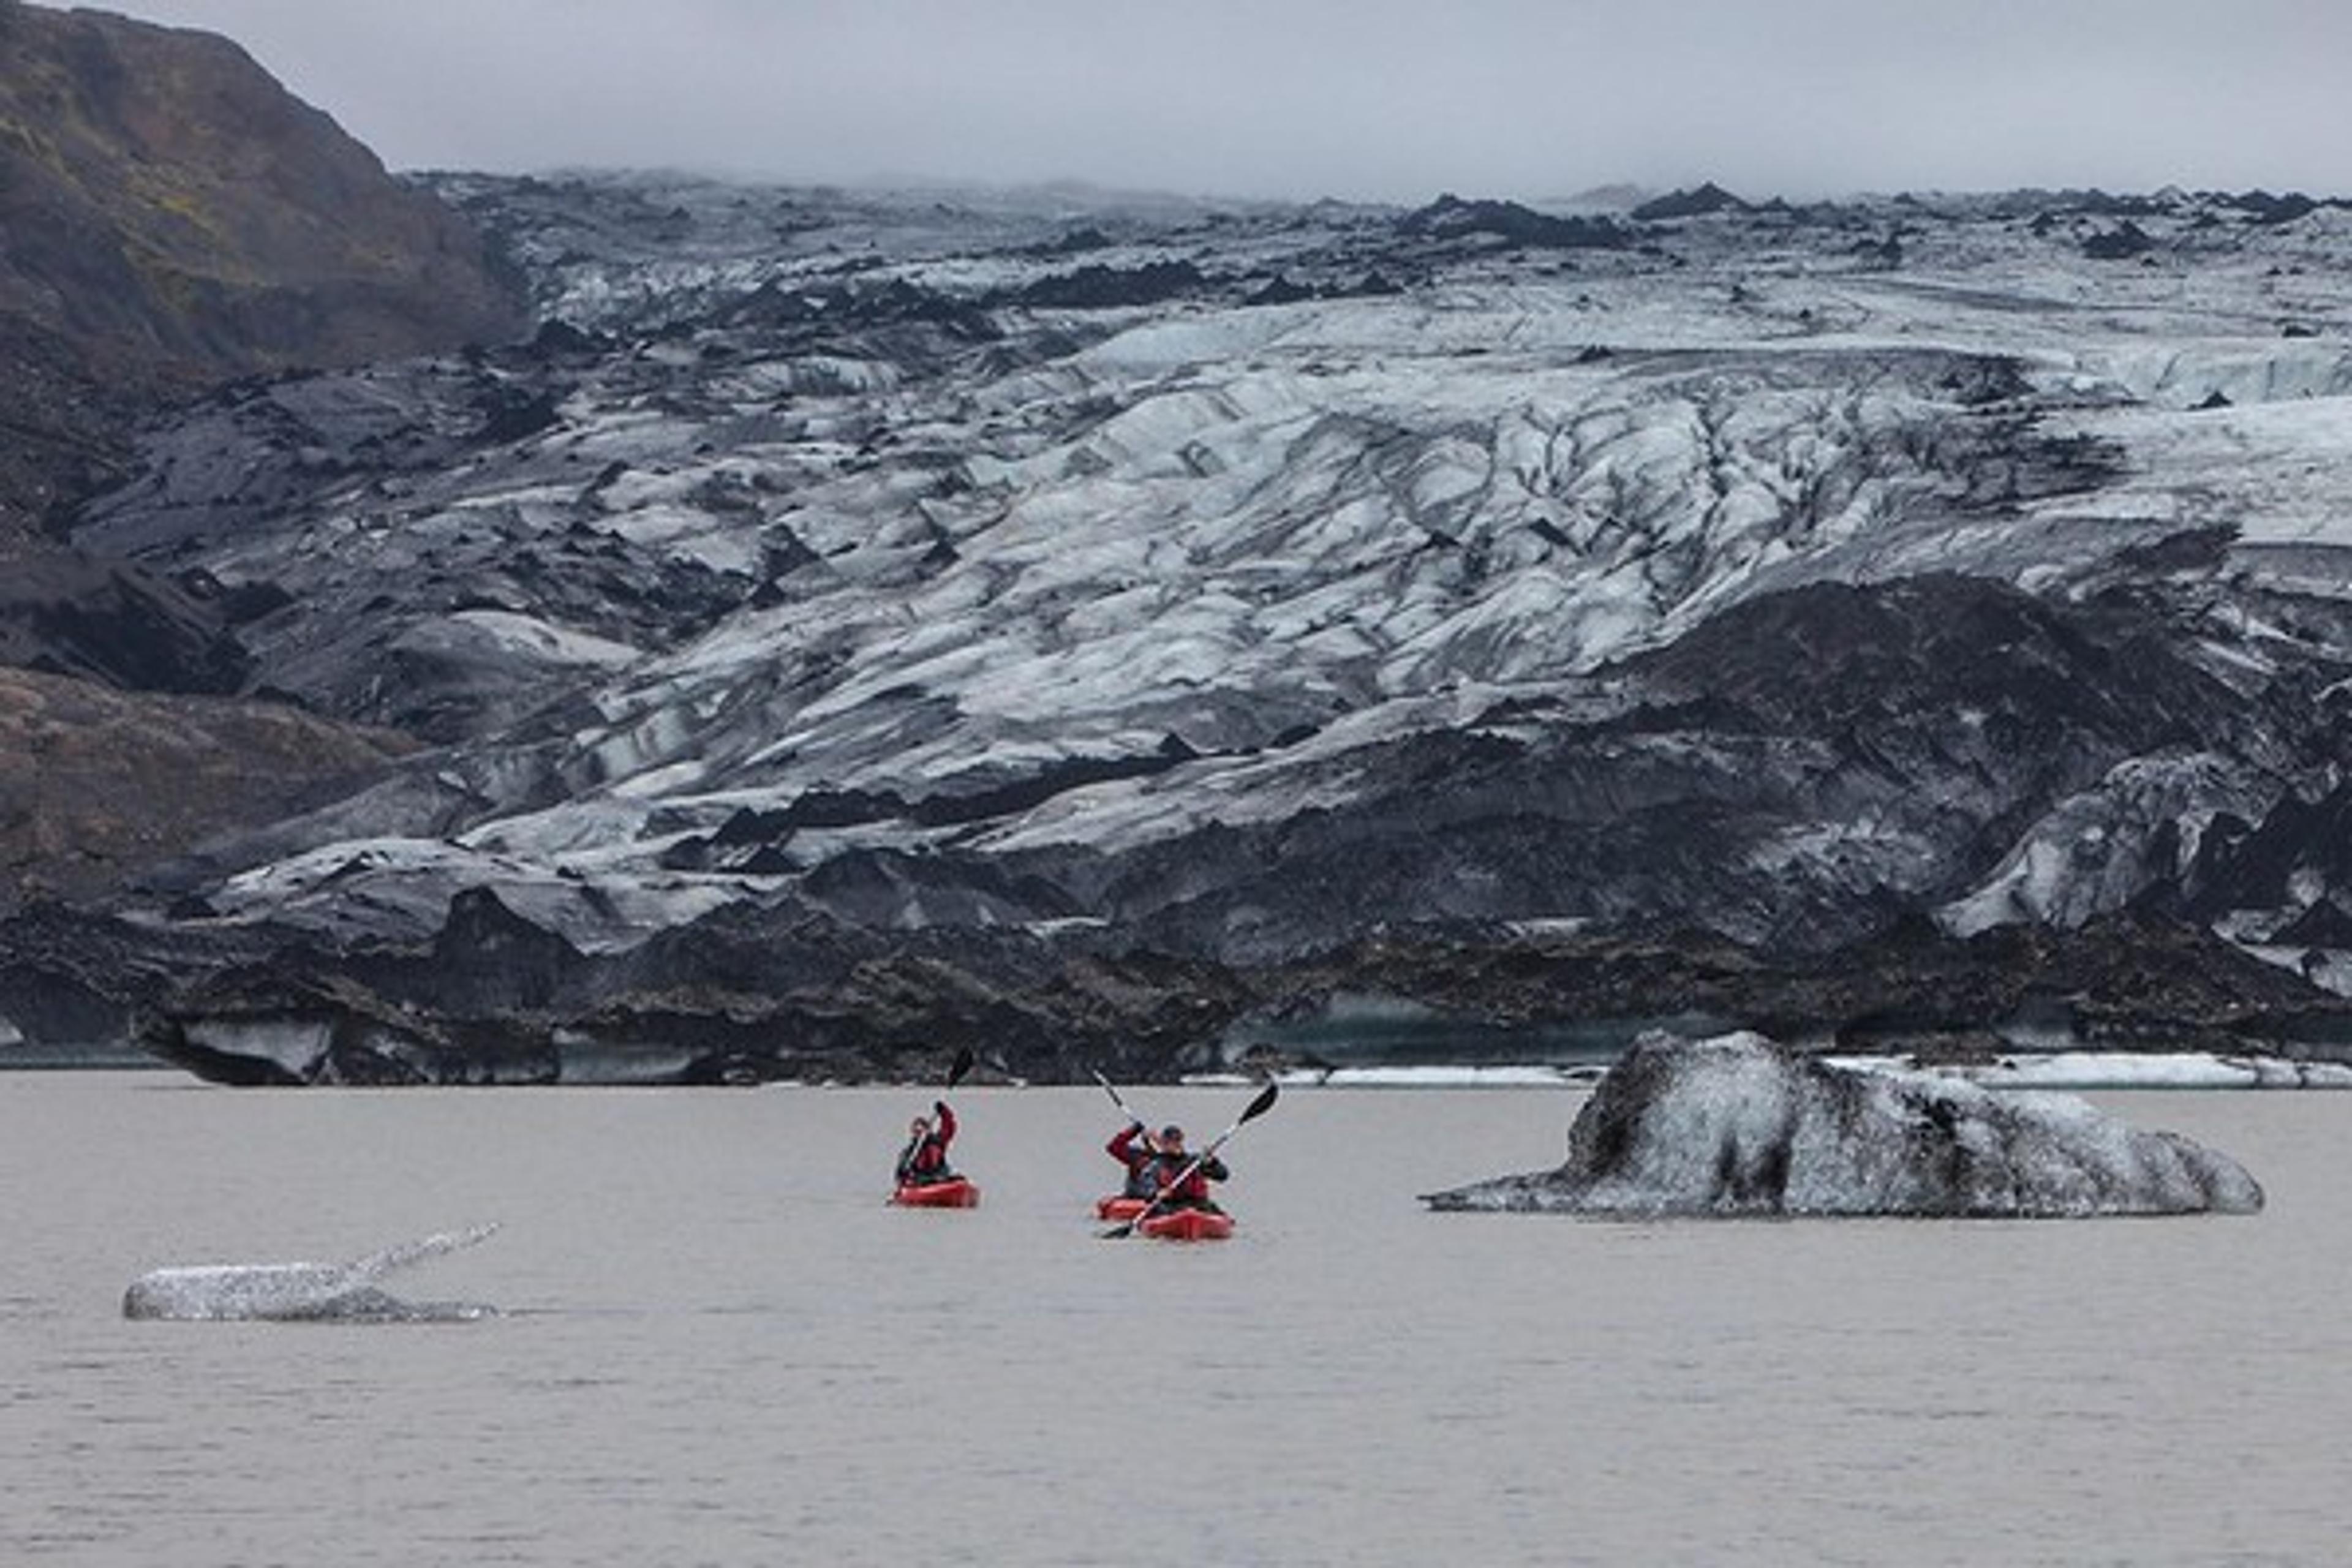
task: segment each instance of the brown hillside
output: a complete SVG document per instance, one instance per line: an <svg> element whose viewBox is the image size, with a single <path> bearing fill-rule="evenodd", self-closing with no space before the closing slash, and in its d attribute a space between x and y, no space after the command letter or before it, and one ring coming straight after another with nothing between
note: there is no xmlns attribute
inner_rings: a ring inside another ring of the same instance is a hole
<svg viewBox="0 0 2352 1568"><path fill-rule="evenodd" d="M0 913L36 892L74 898L101 892L128 873L183 853L211 836L265 823L358 785L411 747L400 737L337 723L277 704L121 692L84 680L0 668Z"/></svg>
<svg viewBox="0 0 2352 1568"><path fill-rule="evenodd" d="M126 421L155 397L244 374L438 351L514 334L523 323L519 301L465 220L427 195L393 179L368 150L285 89L236 45L211 34L161 27L93 11L64 11L0 0L0 513L35 519L108 471Z"/></svg>

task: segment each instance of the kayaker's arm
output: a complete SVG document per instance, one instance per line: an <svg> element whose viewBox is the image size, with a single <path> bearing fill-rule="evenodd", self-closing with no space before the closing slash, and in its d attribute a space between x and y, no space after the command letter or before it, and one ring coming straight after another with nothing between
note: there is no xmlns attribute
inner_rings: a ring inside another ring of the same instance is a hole
<svg viewBox="0 0 2352 1568"><path fill-rule="evenodd" d="M1139 1121L1133 1121L1111 1139L1106 1146L1108 1153L1124 1165L1132 1166L1138 1157L1134 1150L1135 1141L1145 1133L1144 1124Z"/></svg>

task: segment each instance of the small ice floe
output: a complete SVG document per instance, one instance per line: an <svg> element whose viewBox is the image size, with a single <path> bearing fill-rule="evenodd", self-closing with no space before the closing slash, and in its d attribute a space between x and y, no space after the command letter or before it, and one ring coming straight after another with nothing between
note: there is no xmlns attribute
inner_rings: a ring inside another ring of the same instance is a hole
<svg viewBox="0 0 2352 1568"><path fill-rule="evenodd" d="M1570 1126L1569 1160L1555 1170L1506 1177L1423 1196L1437 1210L1540 1211L1627 1216L1895 1215L2010 1218L2259 1212L2262 1188L2235 1161L2177 1134L2138 1131L2068 1094L1988 1089L1951 1079L1886 1070L1855 1071L1790 1051L1750 1033L1696 1042L1647 1035L1602 1079Z"/></svg>
<svg viewBox="0 0 2352 1568"><path fill-rule="evenodd" d="M125 1318L185 1321L462 1321L497 1315L495 1308L469 1303L413 1303L392 1297L378 1288L379 1281L394 1273L475 1245L495 1232L495 1224L434 1235L344 1263L223 1264L163 1268L141 1276L128 1288L122 1303Z"/></svg>

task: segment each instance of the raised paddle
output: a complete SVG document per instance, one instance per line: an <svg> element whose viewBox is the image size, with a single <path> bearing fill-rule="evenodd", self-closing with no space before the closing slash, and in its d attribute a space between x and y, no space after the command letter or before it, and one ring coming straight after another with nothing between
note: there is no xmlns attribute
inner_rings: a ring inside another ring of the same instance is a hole
<svg viewBox="0 0 2352 1568"><path fill-rule="evenodd" d="M1118 1109L1131 1124L1142 1125L1142 1119L1129 1107L1116 1088L1099 1070L1089 1068L1091 1075L1104 1089Z"/></svg>
<svg viewBox="0 0 2352 1568"><path fill-rule="evenodd" d="M1091 1075L1103 1089L1130 1126L1139 1129L1144 1126L1143 1121L1125 1101L1114 1085L1097 1069L1089 1068ZM1128 1183L1123 1184L1121 1197L1131 1200L1136 1194L1133 1189L1140 1174L1140 1164L1130 1164ZM1144 1135L1147 1147L1156 1151L1156 1144L1146 1131Z"/></svg>
<svg viewBox="0 0 2352 1568"><path fill-rule="evenodd" d="M1269 1083L1249 1104L1231 1126L1211 1142L1172 1181L1163 1184L1160 1192L1134 1217L1098 1234L1101 1239L1119 1239L1131 1235L1139 1224L1163 1208L1167 1194L1179 1187L1213 1157L1244 1125L1271 1110L1278 1096L1278 1084Z"/></svg>

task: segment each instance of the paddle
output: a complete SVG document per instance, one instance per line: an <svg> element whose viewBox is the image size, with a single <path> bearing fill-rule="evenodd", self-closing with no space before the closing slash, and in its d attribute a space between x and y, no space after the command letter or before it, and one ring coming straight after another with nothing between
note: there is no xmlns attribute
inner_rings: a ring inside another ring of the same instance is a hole
<svg viewBox="0 0 2352 1568"><path fill-rule="evenodd" d="M1172 1181L1163 1184L1160 1192L1136 1216L1099 1234L1101 1239L1119 1239L1131 1235L1138 1226L1163 1207L1167 1194L1178 1188L1213 1156L1243 1126L1271 1110L1278 1096L1278 1084L1269 1083L1249 1104L1231 1126L1211 1142Z"/></svg>
<svg viewBox="0 0 2352 1568"><path fill-rule="evenodd" d="M1098 1069L1089 1068L1091 1075L1103 1089L1130 1126L1140 1129L1144 1126L1143 1121L1125 1101L1118 1091ZM1135 1196L1135 1187L1140 1180L1143 1167L1139 1164L1130 1164L1129 1182L1122 1186L1122 1197ZM1145 1137L1147 1148L1156 1148L1147 1133Z"/></svg>
<svg viewBox="0 0 2352 1568"><path fill-rule="evenodd" d="M1105 1090L1122 1115L1132 1124L1142 1125L1142 1119L1134 1112L1124 1100L1118 1090L1099 1070L1089 1068L1091 1075Z"/></svg>

